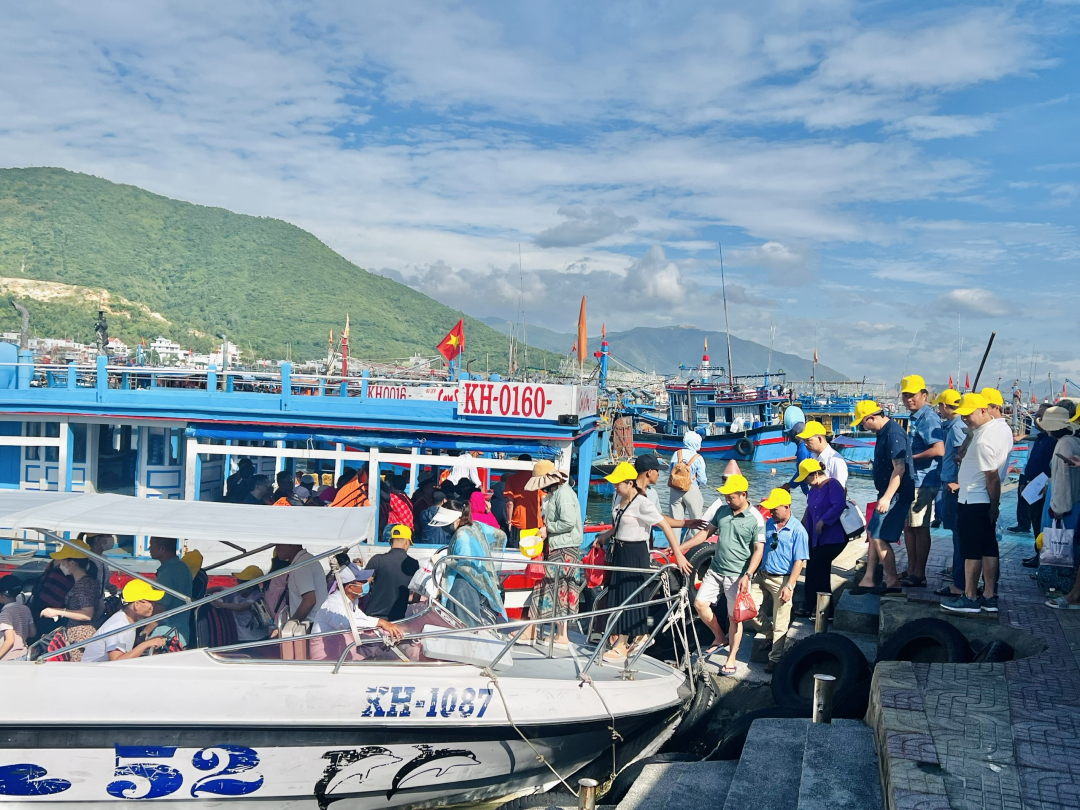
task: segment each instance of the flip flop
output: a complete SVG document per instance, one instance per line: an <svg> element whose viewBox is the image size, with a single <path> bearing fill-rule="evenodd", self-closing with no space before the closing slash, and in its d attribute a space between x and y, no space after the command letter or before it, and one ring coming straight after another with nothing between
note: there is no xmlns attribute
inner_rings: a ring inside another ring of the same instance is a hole
<svg viewBox="0 0 1080 810"><path fill-rule="evenodd" d="M719 669L719 674L726 677L732 677L736 675L737 670L735 666L729 666L725 665Z"/></svg>
<svg viewBox="0 0 1080 810"><path fill-rule="evenodd" d="M907 576L900 580L902 586L919 588L926 587L926 580L927 579L913 576Z"/></svg>
<svg viewBox="0 0 1080 810"><path fill-rule="evenodd" d="M716 653L727 650L728 646L725 644L713 644L703 650L702 653L706 658Z"/></svg>
<svg viewBox="0 0 1080 810"><path fill-rule="evenodd" d="M1065 596L1061 596L1045 602L1048 607L1058 610L1080 610L1080 604L1069 603Z"/></svg>
<svg viewBox="0 0 1080 810"><path fill-rule="evenodd" d="M952 592L948 586L945 586L934 591L934 595L943 596L959 596L960 594Z"/></svg>
<svg viewBox="0 0 1080 810"><path fill-rule="evenodd" d="M877 586L869 591L867 592L877 595L882 595L899 594L903 592L903 587L890 587L882 585L883 586Z"/></svg>
<svg viewBox="0 0 1080 810"><path fill-rule="evenodd" d="M863 586L859 585L852 588L847 592L854 596L859 596L873 593L876 586Z"/></svg>

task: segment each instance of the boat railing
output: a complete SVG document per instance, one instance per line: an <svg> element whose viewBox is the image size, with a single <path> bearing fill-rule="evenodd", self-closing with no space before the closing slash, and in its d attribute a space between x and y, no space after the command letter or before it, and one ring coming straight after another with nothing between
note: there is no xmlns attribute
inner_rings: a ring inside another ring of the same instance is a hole
<svg viewBox="0 0 1080 810"><path fill-rule="evenodd" d="M434 563L431 574L436 594L422 615L431 609L441 614L447 623L456 622L461 625L405 634L401 641L389 646L394 649L402 642L468 634L482 634L507 639L486 665L485 669L494 670L528 628L550 626L546 657L554 656L554 623L589 621L590 629L597 618L607 617L605 630L583 666L577 661L579 677L584 680L605 649L619 618L628 611L662 608L662 614L655 619L653 629L647 640L626 657L620 677L632 679L635 665L660 632L672 626L677 619L683 621L680 635L684 648L683 665L689 667L690 655L685 617L689 603L685 584L672 592L668 575L678 569L673 565L644 569L617 566L535 560L531 564L554 570L554 590L557 594L562 568L583 574L589 570L645 574L642 583L619 604L570 615L539 616L510 621L486 622L471 613L443 587L445 568L461 562L484 562L500 565L498 558L445 555ZM113 636L192 611L219 600L346 551L346 547L338 547L302 561L296 565L275 571L113 630L41 655L35 663L56 660L97 640ZM204 648L207 653L217 656L259 648L348 635L349 631L334 630L325 632L300 634ZM388 639L379 632L365 638L353 632L352 639L337 658L333 673L339 672L350 653L366 645L388 645ZM457 607L476 621L470 627L447 610L442 600ZM412 661L398 651L401 661ZM329 663L333 658L309 663ZM264 663L274 659L253 659ZM643 593L646 598L636 602Z"/></svg>

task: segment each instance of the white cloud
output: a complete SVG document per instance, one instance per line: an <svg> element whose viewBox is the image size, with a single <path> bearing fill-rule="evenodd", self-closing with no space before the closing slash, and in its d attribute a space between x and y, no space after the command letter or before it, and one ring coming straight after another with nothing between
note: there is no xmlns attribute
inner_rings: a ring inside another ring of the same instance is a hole
<svg viewBox="0 0 1080 810"><path fill-rule="evenodd" d="M753 248L731 251L731 266L742 266L759 267L767 270L767 280L770 285L786 285L797 286L807 284L815 279L816 257L811 249L795 247L775 241L769 241Z"/></svg>
<svg viewBox="0 0 1080 810"><path fill-rule="evenodd" d="M979 288L957 288L938 297L934 302L934 307L938 310L944 312L957 312L971 316L980 317L1000 317L1012 313L1012 307L1009 302L991 291Z"/></svg>
<svg viewBox="0 0 1080 810"><path fill-rule="evenodd" d="M580 246L600 241L610 236L623 233L637 224L637 219L632 216L619 217L610 207L595 207L590 212L579 206L561 206L557 212L560 216L566 217L566 221L543 231L534 238L534 243L543 248Z"/></svg>

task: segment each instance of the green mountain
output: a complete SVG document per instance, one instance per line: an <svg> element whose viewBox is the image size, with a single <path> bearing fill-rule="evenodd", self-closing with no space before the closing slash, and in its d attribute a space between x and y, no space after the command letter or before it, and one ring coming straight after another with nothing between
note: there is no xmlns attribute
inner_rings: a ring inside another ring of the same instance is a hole
<svg viewBox="0 0 1080 810"><path fill-rule="evenodd" d="M612 356L638 369L663 374L677 374L681 363L691 368L700 364L706 340L711 344L711 364L726 367L726 346L724 333L704 330L689 326L664 327L636 327L626 331L609 333L607 337ZM792 354L770 351L769 347L733 336L731 337L732 363L736 374L760 374L771 368L774 372L782 369L790 380L809 380L813 372L813 361ZM566 355L576 340L576 335L556 332L542 327L527 325L527 332L530 345ZM819 363L817 370L817 380L839 381L848 379L843 373ZM504 334L509 334L512 322L490 316L483 321ZM591 336L588 341L590 352L600 350L600 336Z"/></svg>
<svg viewBox="0 0 1080 810"><path fill-rule="evenodd" d="M208 349L222 332L243 349L265 358L283 358L288 343L297 359L325 358L330 329L338 337L347 314L351 315L351 356L370 359L408 358L414 351L429 355L460 317L465 317L466 358L483 367L489 354L492 370L505 370L508 341L494 329L386 277L369 273L340 256L309 233L286 222L177 201L134 187L56 168L0 169L0 294L23 302L30 312L32 333L92 342L97 309L106 309L111 334L131 342L161 334L201 351ZM7 305L0 307L0 330L18 329L19 315ZM543 363L544 352L530 350L530 365Z"/></svg>

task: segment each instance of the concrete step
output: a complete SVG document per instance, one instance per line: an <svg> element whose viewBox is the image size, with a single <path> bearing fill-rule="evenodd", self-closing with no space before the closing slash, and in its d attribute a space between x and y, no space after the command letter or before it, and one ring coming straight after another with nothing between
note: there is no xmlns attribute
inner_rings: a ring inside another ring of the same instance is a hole
<svg viewBox="0 0 1080 810"><path fill-rule="evenodd" d="M834 628L839 631L878 635L880 604L880 596L872 594L866 594L855 596L845 591L841 596L834 612Z"/></svg>
<svg viewBox="0 0 1080 810"><path fill-rule="evenodd" d="M712 762L679 762L650 764L644 767L639 777L618 806L618 810L686 810L699 807L717 808L723 806L738 763L731 761Z"/></svg>
<svg viewBox="0 0 1080 810"><path fill-rule="evenodd" d="M878 762L872 730L860 721L850 720L834 720L831 725L811 724L806 731L806 742L803 760L797 810L881 810L883 803Z"/></svg>
<svg viewBox="0 0 1080 810"><path fill-rule="evenodd" d="M724 810L795 810L798 805L802 769L809 719L759 719L751 727L723 806Z"/></svg>

